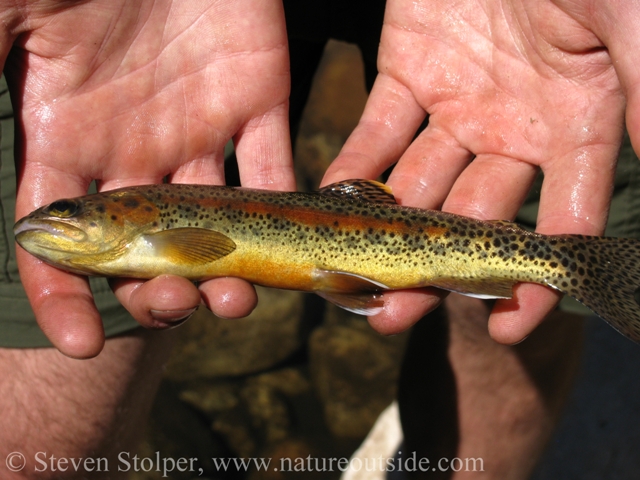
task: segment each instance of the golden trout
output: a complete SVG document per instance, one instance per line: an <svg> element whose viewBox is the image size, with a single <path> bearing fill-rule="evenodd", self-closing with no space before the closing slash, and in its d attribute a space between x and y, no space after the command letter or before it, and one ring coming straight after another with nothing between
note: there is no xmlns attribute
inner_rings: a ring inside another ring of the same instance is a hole
<svg viewBox="0 0 640 480"><path fill-rule="evenodd" d="M370 180L354 180L333 184L313 193L288 193L217 186L165 184L131 187L70 199L59 200L37 210L17 222L14 230L17 242L30 253L52 265L68 271L89 275L146 278L168 273L196 280L233 275L264 286L315 292L342 307L363 314L374 314L382 308L381 291L432 286L470 295L489 298L510 298L515 283L528 282L550 286L582 302L630 339L640 342L640 307L637 300L640 283L640 244L638 240L570 235L543 235L525 230L512 222L482 221L446 213L399 206L387 186Z"/></svg>

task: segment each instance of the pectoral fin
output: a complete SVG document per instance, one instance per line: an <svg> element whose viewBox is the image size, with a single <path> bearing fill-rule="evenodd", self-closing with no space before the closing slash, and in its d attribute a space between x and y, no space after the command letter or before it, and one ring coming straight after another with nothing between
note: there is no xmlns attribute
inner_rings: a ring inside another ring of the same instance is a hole
<svg viewBox="0 0 640 480"><path fill-rule="evenodd" d="M221 233L205 229L188 227L169 229L156 233L145 235L145 239L156 251L158 255L165 256L175 263L199 265L217 260L229 254L235 250L236 246L233 240Z"/></svg>

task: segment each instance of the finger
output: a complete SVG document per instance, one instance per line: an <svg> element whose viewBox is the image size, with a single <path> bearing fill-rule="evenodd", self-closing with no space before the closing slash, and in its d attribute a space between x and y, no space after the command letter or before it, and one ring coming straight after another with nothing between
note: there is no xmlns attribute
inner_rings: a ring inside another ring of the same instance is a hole
<svg viewBox="0 0 640 480"><path fill-rule="evenodd" d="M54 346L63 354L73 358L90 358L99 354L104 345L104 333L99 313L93 301L93 297L86 277L66 273L48 266L18 247L16 254L22 282L39 325L44 333Z"/></svg>
<svg viewBox="0 0 640 480"><path fill-rule="evenodd" d="M369 324L378 332L385 335L398 334L408 329L421 319L426 313L436 308L442 300L446 297L447 293L441 290L426 288L386 292L383 294L384 308L379 314L368 317Z"/></svg>
<svg viewBox="0 0 640 480"><path fill-rule="evenodd" d="M323 185L351 178L376 178L390 166L397 161L408 146L426 114L406 87L389 77L379 74L375 82L359 123L347 140L339 155L329 167L321 183Z"/></svg>
<svg viewBox="0 0 640 480"><path fill-rule="evenodd" d="M480 219L513 219L524 200L537 174L537 169L530 164L499 156L486 155L476 158L455 184L444 206L447 211ZM490 335L498 342L508 344L517 343L527 336L557 304L562 296L547 288L531 284L521 284L514 287L512 300L496 301L488 326Z"/></svg>
<svg viewBox="0 0 640 480"><path fill-rule="evenodd" d="M241 180L242 184L247 187L291 191L296 188L293 166L288 118L287 104L282 104L263 116L252 119L235 137L235 146ZM249 283L240 279L223 278L206 281L200 285L200 294L207 305L217 316L225 318L238 318L247 316L257 306L257 297L254 287ZM224 175L222 169L216 166L223 163L220 158L209 164L202 161L197 169L192 161L188 168L182 168L172 179L180 182L224 184ZM208 172L208 177L202 172Z"/></svg>
<svg viewBox="0 0 640 480"><path fill-rule="evenodd" d="M159 174L159 175L138 176L115 178L107 178L99 180L96 180L97 192L103 192L136 185L146 185L163 183L163 176Z"/></svg>
<svg viewBox="0 0 640 480"><path fill-rule="evenodd" d="M477 156L458 177L452 187L446 200L443 204L443 210L449 212L482 220L502 220L514 218L529 192L538 172L537 166L508 157L487 154Z"/></svg>
<svg viewBox="0 0 640 480"><path fill-rule="evenodd" d="M421 208L434 208L442 204L444 197L451 190L443 206L444 210L481 219L498 219L513 218L528 192L536 174L536 169L528 164L499 156L487 155L479 156L459 174L468 161L469 154L461 148L439 140L437 134L431 143L436 154L434 158L439 167L431 165L427 158L414 157L410 162L416 170L409 169L390 179L389 184L397 179L403 182L400 188L393 184L394 191L403 190L403 202L407 198L411 205ZM370 320L377 330L382 332L395 331L400 326L407 328L436 307L445 295L442 291L429 289L416 291L411 297L407 292L391 292L385 295L385 309L381 314ZM427 182L428 186L424 190L432 193L421 198L414 193L420 191L424 184L419 182ZM432 177L417 172L430 170L435 169ZM403 165L399 163L393 173Z"/></svg>
<svg viewBox="0 0 640 480"><path fill-rule="evenodd" d="M388 183L397 199L402 205L430 209L439 209L455 180L471 159L471 154L460 146L445 133L429 126L418 137L405 152L391 174ZM427 313L437 307L446 294L442 290L430 289L390 292L384 294L384 311L368 320L379 333L396 333L410 327Z"/></svg>
<svg viewBox="0 0 640 480"><path fill-rule="evenodd" d="M428 209L440 209L455 181L471 160L472 154L467 150L463 148L447 133L430 124L412 143L406 150L393 170L387 182L399 203L404 205Z"/></svg>
<svg viewBox="0 0 640 480"><path fill-rule="evenodd" d="M175 172L168 176L169 183L193 184L216 185L224 185L225 181L224 168L224 144L218 145L218 147L215 152L192 160L178 167Z"/></svg>
<svg viewBox="0 0 640 480"><path fill-rule="evenodd" d="M547 234L576 233L591 235L601 235L605 228L615 170L615 151L613 145L590 148L554 163L553 167L546 171L541 196L537 231ZM516 286L513 299L497 301L489 322L489 330L493 338L502 343L513 344L520 341L531 333L557 305L562 296L550 289L530 284Z"/></svg>
<svg viewBox="0 0 640 480"><path fill-rule="evenodd" d="M16 253L22 283L40 327L56 348L66 355L76 358L88 358L97 355L102 349L104 342L104 334L101 320L92 298L92 294L86 278L67 273L45 264L23 250L19 248ZM16 202L16 218L20 218L37 208L62 197L74 197L86 192L87 184L81 177L66 174L32 163L24 168L22 174L19 178Z"/></svg>
<svg viewBox="0 0 640 480"><path fill-rule="evenodd" d="M239 171L242 185L247 187L291 191L295 190L296 186L294 174L288 117L288 104L282 104L264 115L250 120L238 133L234 138Z"/></svg>
<svg viewBox="0 0 640 480"><path fill-rule="evenodd" d="M213 312L222 317L235 318L246 316L255 308L257 300L254 288L246 282L236 279L215 280L201 283L200 291L183 278L166 276L148 282L130 281L132 280L114 282L114 288L119 299L123 304L142 325L154 328L166 328L184 320L200 302L200 293ZM256 174L249 183L256 182L249 186L263 186L271 184L271 188L286 189L295 189L288 127L285 108L281 107L276 114L263 116L261 120L249 125L243 132L238 154L241 155L243 150L255 150L249 162L240 162L240 164L251 163L252 167L243 167L247 171L257 170ZM179 168L171 177L171 181L182 183L205 183L222 184L224 181L222 149L218 153L191 161ZM118 186L124 186L121 179Z"/></svg>
<svg viewBox="0 0 640 480"><path fill-rule="evenodd" d="M447 211L484 220L499 219L513 219L526 197L537 174L537 168L530 164L501 156L484 155L476 158L460 177L453 188L444 206ZM555 306L560 298L558 294L544 287L529 284L516 286L513 291L513 299L496 302L493 310L494 314L489 321L489 332L496 341L508 344L517 343L530 333Z"/></svg>
<svg viewBox="0 0 640 480"><path fill-rule="evenodd" d="M351 178L376 178L400 158L410 144L414 134L425 117L425 112L415 100L408 89L391 78L380 74L376 80L359 123L347 140L339 155L329 167L321 183L323 185ZM384 296L384 311L369 318L371 326L382 334L398 333L410 327L427 311L433 309L440 301L442 295L431 295L414 291L386 292ZM415 172L411 174L400 174L395 177L395 183L390 182L395 195L405 204L417 206L424 201L421 194L424 186L406 180L423 177ZM419 152L423 150L430 155L429 147L433 146L438 153L443 145L424 134L424 141L420 142L406 155L409 166L402 172L411 170L417 163L414 157L424 158ZM403 156L402 162L394 170L398 169L405 160ZM419 191L412 193L414 187ZM423 161L425 166L430 163Z"/></svg>
<svg viewBox="0 0 640 480"><path fill-rule="evenodd" d="M626 113L626 124L630 139L635 152L638 155L640 151L640 74L637 82L628 94L628 107Z"/></svg>
<svg viewBox="0 0 640 480"><path fill-rule="evenodd" d="M193 313L201 303L200 293L195 285L185 278L167 275L163 275L145 282L129 279L115 279L110 282L119 301L132 315L140 324L148 328L168 328L181 323Z"/></svg>
<svg viewBox="0 0 640 480"><path fill-rule="evenodd" d="M562 298L562 294L541 286L533 284L519 284L514 286L512 299L496 301L489 320L488 327L490 336L499 343L510 345L519 343L532 333L557 306Z"/></svg>
<svg viewBox="0 0 640 480"><path fill-rule="evenodd" d="M638 28L637 19L640 14L640 5L636 2L626 2L618 5L614 2L604 2L602 11L597 15L586 15L578 14L579 21L589 26L605 45L615 68L615 73L626 97L626 125L635 151L640 153L640 70L636 55L632 55L628 52L637 52L640 47L640 37L637 33ZM610 109L614 110L615 104L611 101Z"/></svg>
<svg viewBox="0 0 640 480"><path fill-rule="evenodd" d="M200 290L203 298L213 313L222 318L240 318L249 315L257 305L258 299L254 286L245 281L238 278L220 278L203 282L200 286Z"/></svg>

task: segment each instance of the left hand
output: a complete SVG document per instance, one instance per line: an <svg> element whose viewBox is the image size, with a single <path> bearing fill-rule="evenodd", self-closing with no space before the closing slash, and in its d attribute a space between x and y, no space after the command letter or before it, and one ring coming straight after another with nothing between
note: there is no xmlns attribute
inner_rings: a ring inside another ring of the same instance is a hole
<svg viewBox="0 0 640 480"><path fill-rule="evenodd" d="M611 55L597 35L550 1L524 0L448 0L436 2L416 2L412 0L388 0L378 59L379 73L362 118L323 180L323 184L350 178L375 178L398 160L388 182L401 204L443 210L480 219L514 219L540 168L546 174L541 194L537 231L548 234L561 233L602 234L606 222L618 150L622 136L625 98ZM559 302L558 293L532 283L515 286L513 299L497 301L488 325L492 337L503 343L516 343L530 333ZM441 300L442 293L413 291L387 293L385 311L369 320L380 332L394 333L409 327ZM428 113L429 126L414 140L414 133Z"/></svg>

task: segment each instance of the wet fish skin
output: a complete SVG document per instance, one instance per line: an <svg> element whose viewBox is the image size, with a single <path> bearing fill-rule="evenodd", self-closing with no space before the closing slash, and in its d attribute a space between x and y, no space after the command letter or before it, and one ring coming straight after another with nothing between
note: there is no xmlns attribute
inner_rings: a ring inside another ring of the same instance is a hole
<svg viewBox="0 0 640 480"><path fill-rule="evenodd" d="M60 200L39 209L19 221L14 230L18 243L35 256L59 268L82 274L150 278L163 274L174 274L197 280L233 275L264 286L315 292L343 307L366 315L381 309L380 291L433 286L479 297L508 298L515 283L528 282L550 286L579 300L633 341L640 342L640 307L636 299L640 280L640 244L639 240L571 235L544 235L528 231L513 223L501 221L481 221L452 214L399 206L385 185L365 180L353 180L331 185L315 193L281 192L224 187L167 184L132 187L71 199Z"/></svg>

